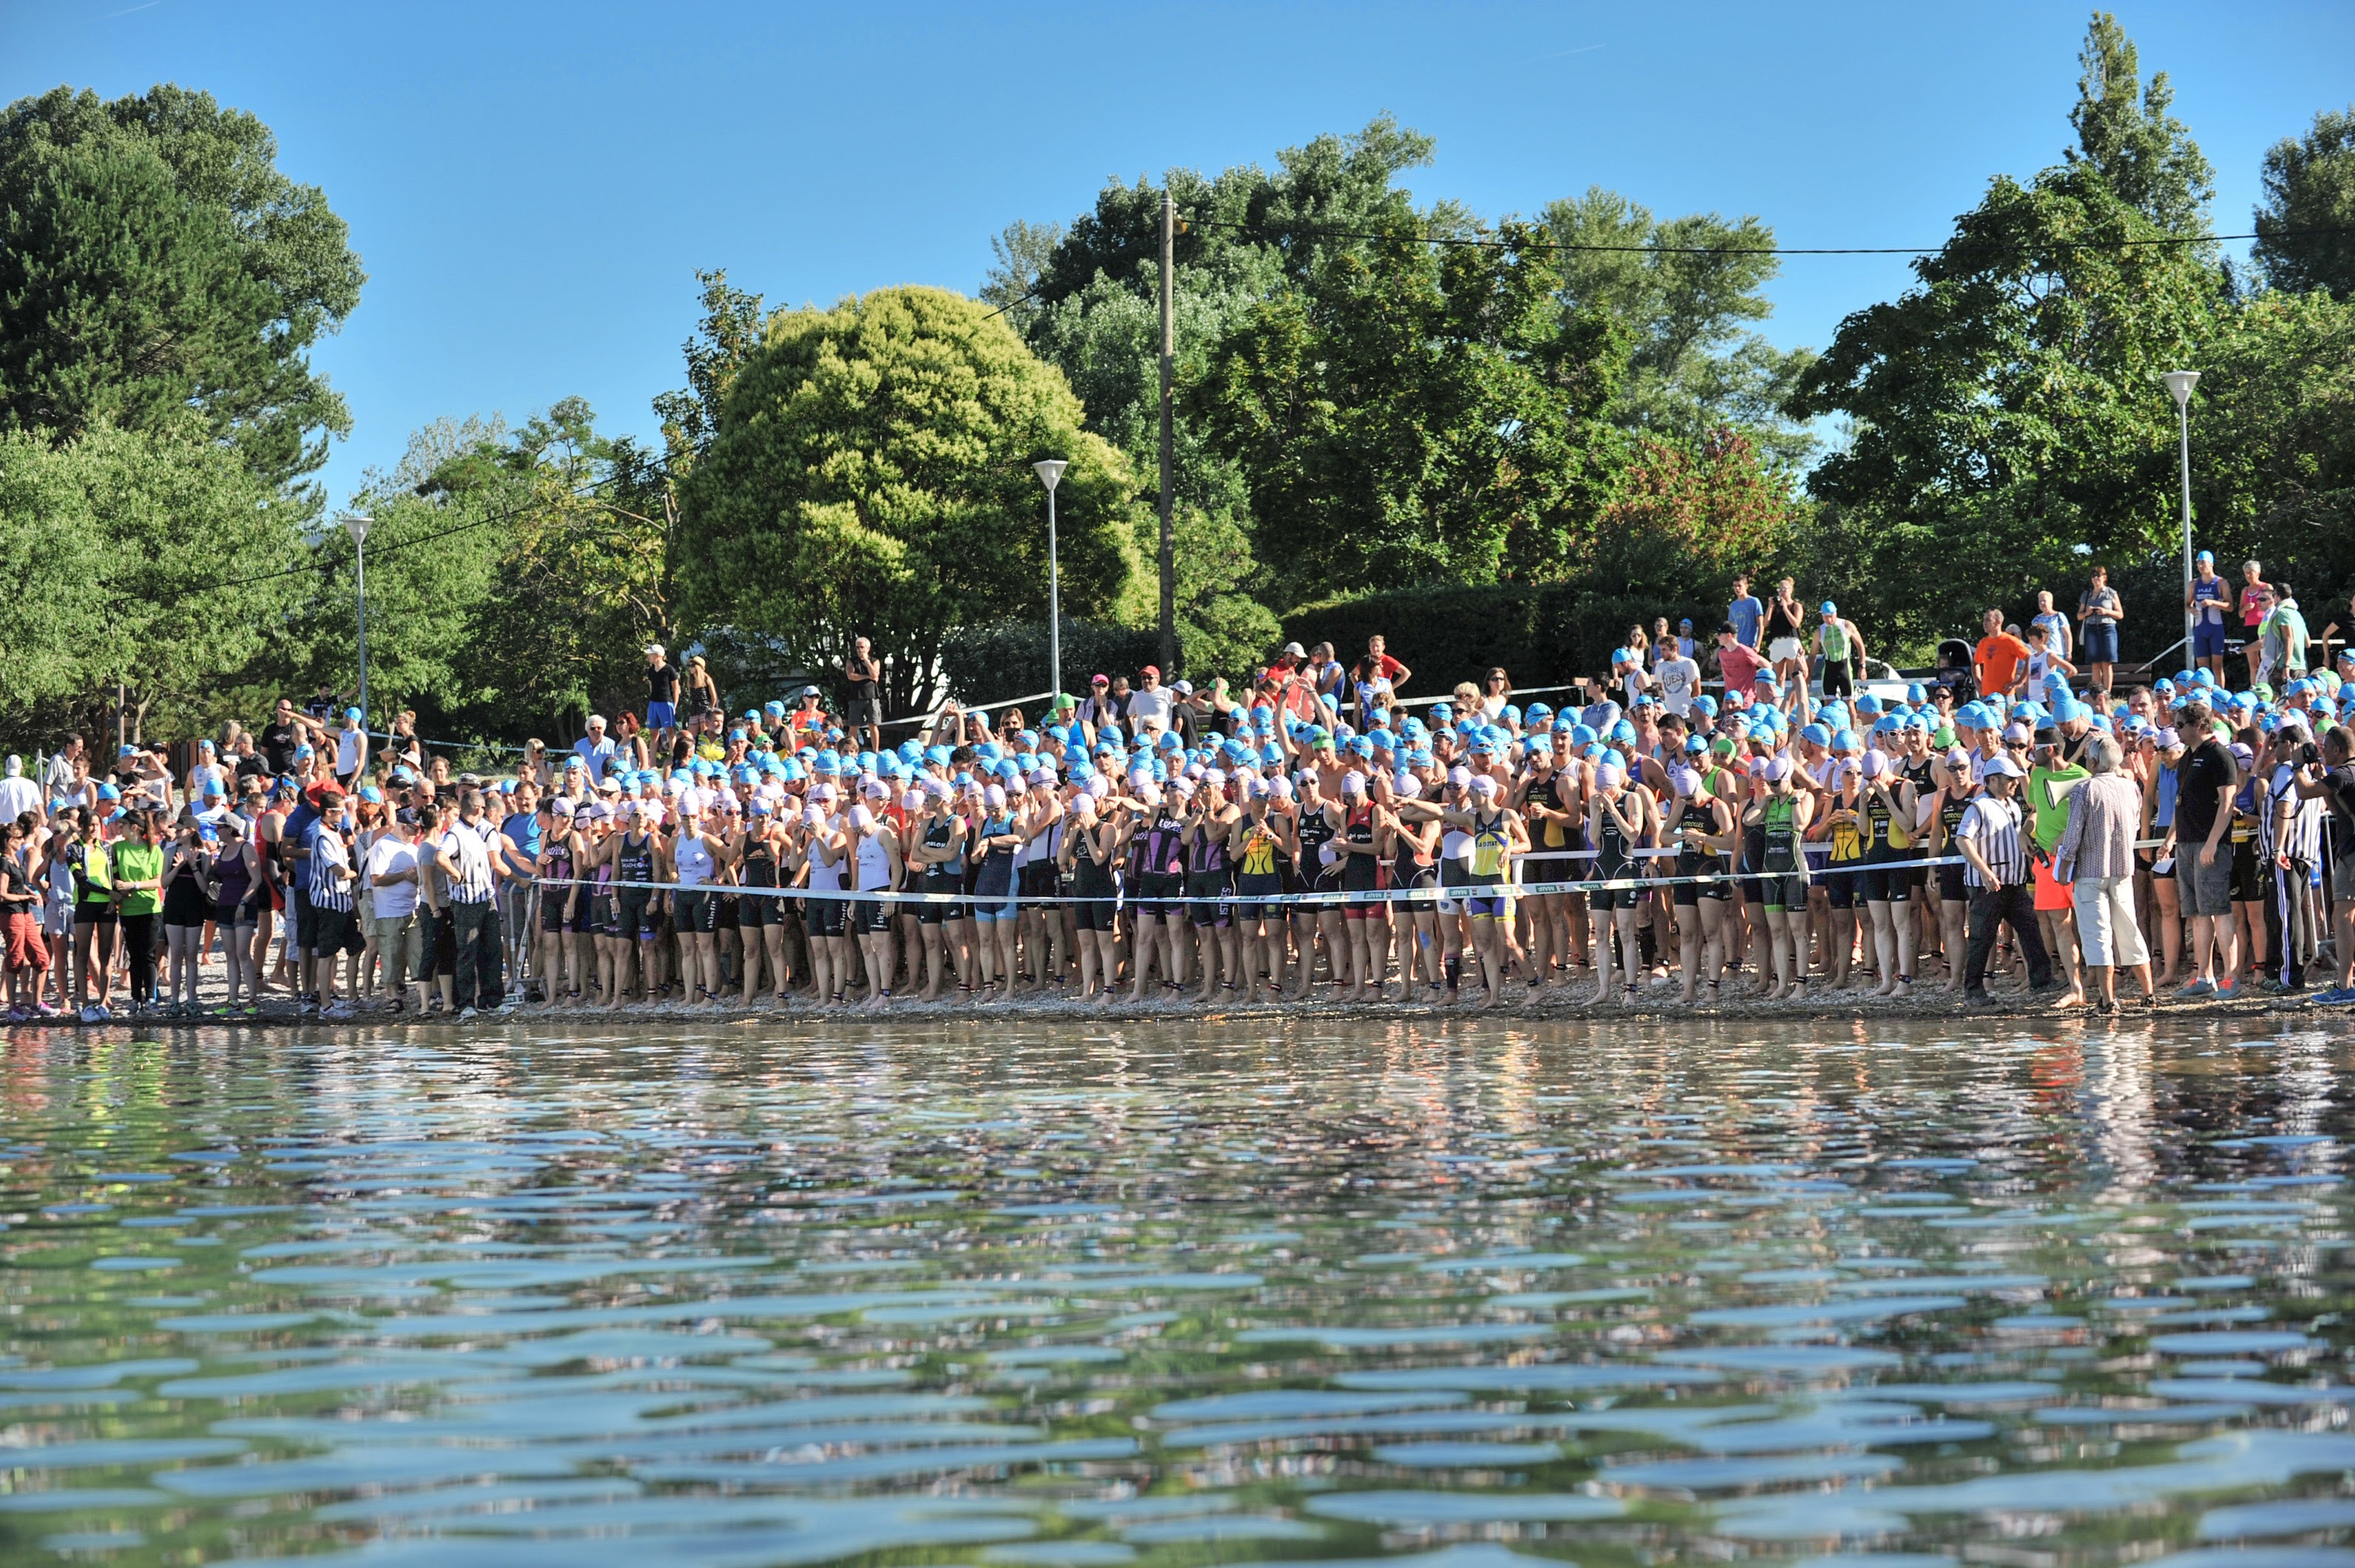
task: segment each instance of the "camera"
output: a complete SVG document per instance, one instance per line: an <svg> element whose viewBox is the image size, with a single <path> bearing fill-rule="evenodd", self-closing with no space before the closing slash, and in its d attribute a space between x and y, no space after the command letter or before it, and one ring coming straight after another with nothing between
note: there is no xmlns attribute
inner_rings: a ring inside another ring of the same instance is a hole
<svg viewBox="0 0 2355 1568"><path fill-rule="evenodd" d="M2312 767L2321 765L2322 761L2318 748L2315 743L2308 741L2298 747L2295 754L2297 765L2301 767Z"/></svg>

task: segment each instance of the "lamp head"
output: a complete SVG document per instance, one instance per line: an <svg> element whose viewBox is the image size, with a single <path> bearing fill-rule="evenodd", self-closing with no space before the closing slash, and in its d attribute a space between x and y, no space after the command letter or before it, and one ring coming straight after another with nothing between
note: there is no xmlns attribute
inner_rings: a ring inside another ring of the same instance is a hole
<svg viewBox="0 0 2355 1568"><path fill-rule="evenodd" d="M1050 494L1054 492L1060 477L1069 464L1063 460L1050 459L1038 462L1032 465L1046 488Z"/></svg>
<svg viewBox="0 0 2355 1568"><path fill-rule="evenodd" d="M348 514L341 519L356 548L363 545L373 521L372 516L359 514Z"/></svg>
<svg viewBox="0 0 2355 1568"><path fill-rule="evenodd" d="M2200 376L2199 371L2179 369L2163 373L2162 379L2180 409L2188 404L2188 400Z"/></svg>

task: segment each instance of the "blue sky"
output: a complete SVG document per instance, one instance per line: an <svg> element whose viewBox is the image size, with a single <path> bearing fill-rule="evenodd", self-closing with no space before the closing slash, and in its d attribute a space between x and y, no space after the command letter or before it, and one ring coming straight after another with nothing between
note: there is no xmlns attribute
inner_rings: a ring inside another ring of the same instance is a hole
<svg viewBox="0 0 2355 1568"><path fill-rule="evenodd" d="M356 416L326 474L336 500L435 416L501 412L517 421L568 393L587 396L608 429L652 432L648 398L682 381L677 347L695 322L693 269L718 265L773 304L818 302L894 283L977 288L994 234L1011 219L1067 220L1110 176L1259 161L1321 132L1353 130L1384 109L1438 140L1437 164L1412 180L1419 197L1453 197L1492 217L1603 184L1662 212L1757 213L1790 245L1935 244L1998 171L2024 175L2059 159L2088 8L2063 5L930 5L253 4L212 0L0 0L0 89L11 99L66 82L114 97L169 79L258 113L278 134L282 169L327 191L371 274L355 317L316 354ZM2118 13L2217 168L2219 229L2245 230L2264 148L2355 97L2355 5L2243 3L2131 5ZM1899 258L1791 258L1773 289L1776 342L1822 346L1845 314L1902 289Z"/></svg>

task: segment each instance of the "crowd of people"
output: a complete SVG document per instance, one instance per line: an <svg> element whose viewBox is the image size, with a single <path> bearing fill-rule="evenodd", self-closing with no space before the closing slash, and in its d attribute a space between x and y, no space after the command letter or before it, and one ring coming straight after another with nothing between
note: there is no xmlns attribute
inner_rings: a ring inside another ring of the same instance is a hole
<svg viewBox="0 0 2355 1568"><path fill-rule="evenodd" d="M858 1006L1063 997L1097 1004L1419 1000L1485 1008L1518 997L1670 1005L2019 993L2070 1009L2266 991L2355 1003L2355 653L2319 658L2294 596L2249 561L2235 596L2203 555L2184 595L2191 656L2174 672L2121 684L2117 630L2127 611L2097 566L2069 614L2047 592L2023 627L1989 610L1982 638L1920 680L1868 677L1863 633L1828 600L1810 611L1787 578L1762 601L1742 581L1718 625L1634 625L1604 670L1559 686L1518 689L1508 671L1428 692L1379 636L1353 661L1292 643L1241 685L1100 674L1035 715L945 705L890 746L873 653L862 638L837 682L731 712L701 662L648 647L645 716L592 717L568 750L530 742L498 775L456 774L403 714L380 736L327 691L186 749L124 744L104 767L76 737L28 774L13 756L0 783L0 891L11 1020L150 1015L253 1016L268 1003L335 1017L577 1008ZM2252 651L2228 672L2230 615Z"/></svg>

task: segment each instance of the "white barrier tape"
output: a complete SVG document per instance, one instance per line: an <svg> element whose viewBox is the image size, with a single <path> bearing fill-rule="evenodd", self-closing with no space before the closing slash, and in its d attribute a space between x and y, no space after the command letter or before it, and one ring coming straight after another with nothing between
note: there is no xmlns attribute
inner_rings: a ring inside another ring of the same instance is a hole
<svg viewBox="0 0 2355 1568"><path fill-rule="evenodd" d="M1597 879L1532 883L1482 884L1257 894L1242 894L1231 882L1213 897L1179 893L1151 897L1127 891L1112 896L1067 894L1027 895L1030 903L1241 903L1290 906L1541 896L1598 891L1641 891L1671 885L1755 882L1811 874L1796 869L1778 872L1720 872L1686 876ZM539 879L540 885L642 889L660 892L698 892L843 901L929 905L1020 902L1026 898L1017 891L999 895L824 889L763 887L709 883L691 888L673 882L613 880L600 884L587 879ZM1842 863L1839 873L1966 864L1962 856L1922 859Z"/></svg>

